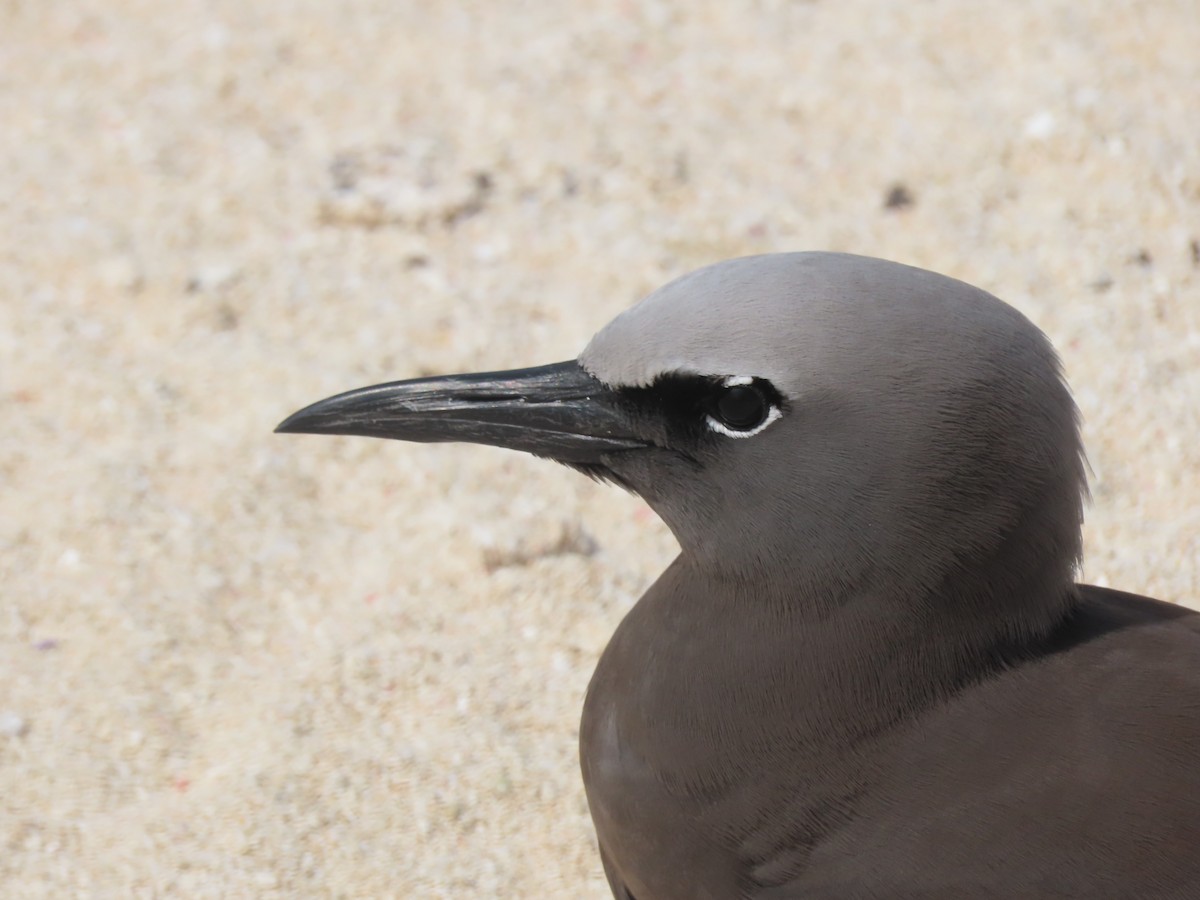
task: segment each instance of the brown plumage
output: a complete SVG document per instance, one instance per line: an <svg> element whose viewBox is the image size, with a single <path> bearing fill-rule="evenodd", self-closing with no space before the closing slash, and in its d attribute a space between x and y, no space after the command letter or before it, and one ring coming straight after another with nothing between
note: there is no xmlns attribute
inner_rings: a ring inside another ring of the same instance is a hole
<svg viewBox="0 0 1200 900"><path fill-rule="evenodd" d="M395 383L340 395L296 413L279 430L489 443L544 455L639 492L680 540L680 556L627 615L600 660L585 702L580 736L582 769L605 869L615 897L654 900L735 898L1200 897L1200 617L1167 603L1075 583L1085 482L1076 412L1049 341L1019 313L981 290L916 268L843 254L801 253L747 258L714 265L669 284L603 328L577 361L523 371Z"/></svg>

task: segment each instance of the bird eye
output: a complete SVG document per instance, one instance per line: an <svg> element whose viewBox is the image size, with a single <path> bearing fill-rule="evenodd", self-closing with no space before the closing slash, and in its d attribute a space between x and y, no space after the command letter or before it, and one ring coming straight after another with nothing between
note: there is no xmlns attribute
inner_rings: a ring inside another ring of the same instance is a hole
<svg viewBox="0 0 1200 900"><path fill-rule="evenodd" d="M781 415L779 409L752 378L732 377L726 380L712 399L706 420L712 430L733 437L748 437L756 434Z"/></svg>
<svg viewBox="0 0 1200 900"><path fill-rule="evenodd" d="M768 411L768 406L764 398L754 386L737 385L723 390L716 402L714 412L721 422L727 426L742 431L753 429L765 419Z"/></svg>

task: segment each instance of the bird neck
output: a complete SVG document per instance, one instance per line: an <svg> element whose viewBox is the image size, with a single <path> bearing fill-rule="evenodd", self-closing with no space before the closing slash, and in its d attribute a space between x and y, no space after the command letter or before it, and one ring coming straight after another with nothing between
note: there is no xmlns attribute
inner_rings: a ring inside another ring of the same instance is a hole
<svg viewBox="0 0 1200 900"><path fill-rule="evenodd" d="M937 583L911 594L898 593L895 582L868 579L855 584L815 584L796 573L791 577L719 579L684 554L645 600L671 621L681 644L708 645L709 660L728 659L728 669L713 668L741 684L728 686L745 704L778 707L783 703L808 710L813 740L851 742L942 700L968 684L982 680L1020 658L1037 653L1047 637L1067 617L1077 600L1070 565L1058 566L1003 547L991 558L963 564Z"/></svg>

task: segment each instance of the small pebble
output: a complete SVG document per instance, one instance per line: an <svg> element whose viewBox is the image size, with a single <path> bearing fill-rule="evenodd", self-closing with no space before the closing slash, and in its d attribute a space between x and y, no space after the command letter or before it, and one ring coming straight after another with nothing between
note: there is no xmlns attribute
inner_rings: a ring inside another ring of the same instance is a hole
<svg viewBox="0 0 1200 900"><path fill-rule="evenodd" d="M1040 111L1026 120L1024 124L1024 133L1026 137L1037 141L1044 140L1050 137L1056 129L1056 120L1054 114L1048 111Z"/></svg>
<svg viewBox="0 0 1200 900"><path fill-rule="evenodd" d="M199 268L190 276L186 284L186 290L190 293L208 293L222 290L230 286L236 281L240 274L239 270L233 265L228 263L213 263Z"/></svg>
<svg viewBox="0 0 1200 900"><path fill-rule="evenodd" d="M884 203L884 208L888 210L893 210L904 209L912 206L915 202L915 197L908 187L902 183L897 182L891 186L885 196Z"/></svg>
<svg viewBox="0 0 1200 900"><path fill-rule="evenodd" d="M17 738L21 737L27 733L29 728L28 720L13 711L4 711L0 713L0 736L11 738Z"/></svg>
<svg viewBox="0 0 1200 900"><path fill-rule="evenodd" d="M104 283L112 289L135 293L144 286L144 276L136 261L129 257L113 257L100 265L100 276Z"/></svg>
<svg viewBox="0 0 1200 900"><path fill-rule="evenodd" d="M278 886L278 878L276 874L268 870L260 870L254 874L253 879L256 886L263 888L272 888Z"/></svg>

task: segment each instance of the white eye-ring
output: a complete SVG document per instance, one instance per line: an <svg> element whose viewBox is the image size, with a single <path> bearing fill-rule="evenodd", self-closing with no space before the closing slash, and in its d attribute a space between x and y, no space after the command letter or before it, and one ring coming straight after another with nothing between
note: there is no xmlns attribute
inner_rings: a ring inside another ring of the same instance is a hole
<svg viewBox="0 0 1200 900"><path fill-rule="evenodd" d="M713 431L732 438L747 438L759 434L782 416L779 406L769 400L754 378L747 376L728 376L722 381L720 391L712 400L709 413L705 417L706 424Z"/></svg>

